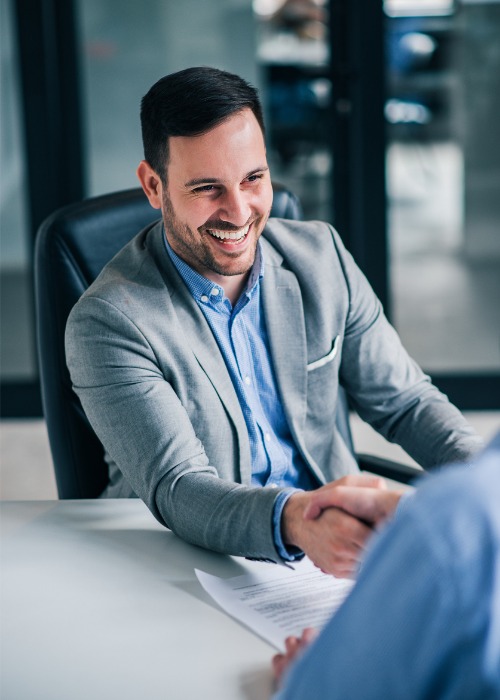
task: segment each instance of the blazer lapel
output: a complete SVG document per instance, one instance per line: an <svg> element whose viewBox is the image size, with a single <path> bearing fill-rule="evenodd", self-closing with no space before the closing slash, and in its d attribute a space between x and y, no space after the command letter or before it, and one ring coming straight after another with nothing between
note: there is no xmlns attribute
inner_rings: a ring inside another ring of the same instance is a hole
<svg viewBox="0 0 500 700"><path fill-rule="evenodd" d="M303 305L298 281L294 273L281 267L282 257L263 240L265 248L265 271L262 288L263 301L266 323L274 369L284 409L288 419L290 430L298 445L302 445L301 435L304 427L306 411L307 371L307 352Z"/></svg>
<svg viewBox="0 0 500 700"><path fill-rule="evenodd" d="M249 440L246 425L234 387L221 353L208 323L170 259L164 247L162 228L158 235L158 231L153 231L154 236L151 248L157 264L167 285L182 331L185 335L189 346L217 393L236 429L239 445L239 462L241 482L251 484L251 457Z"/></svg>
<svg viewBox="0 0 500 700"><path fill-rule="evenodd" d="M265 251L265 272L262 289L264 312L276 379L291 434L305 461L320 483L325 483L324 475L308 450L303 438L307 408L307 347L305 325L305 318L299 283L294 273L281 267L282 259L279 253L266 241L261 238Z"/></svg>

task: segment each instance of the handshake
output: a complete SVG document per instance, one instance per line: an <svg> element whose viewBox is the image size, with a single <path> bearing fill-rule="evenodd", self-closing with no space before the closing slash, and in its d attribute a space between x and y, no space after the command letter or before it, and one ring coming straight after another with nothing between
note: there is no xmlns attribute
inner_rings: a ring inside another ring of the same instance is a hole
<svg viewBox="0 0 500 700"><path fill-rule="evenodd" d="M346 476L310 492L297 492L290 497L284 507L282 519L282 533L285 544L299 547L323 572L346 578L354 577L367 542L376 527L393 514L404 491L388 489L384 480L379 477L359 474Z"/></svg>
<svg viewBox="0 0 500 700"><path fill-rule="evenodd" d="M346 578L354 577L367 542L374 529L393 514L403 493L403 490L389 490L383 478L361 474L347 476L312 491L293 494L287 502L283 514L283 532L286 543L300 547L323 572ZM275 680L279 685L287 669L317 636L317 630L307 627L300 637L288 637L285 641L286 653L274 655L272 662Z"/></svg>

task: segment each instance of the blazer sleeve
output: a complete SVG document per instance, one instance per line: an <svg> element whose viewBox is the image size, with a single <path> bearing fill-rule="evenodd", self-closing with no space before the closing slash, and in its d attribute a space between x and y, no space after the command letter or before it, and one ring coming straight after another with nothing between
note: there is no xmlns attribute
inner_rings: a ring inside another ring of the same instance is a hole
<svg viewBox="0 0 500 700"><path fill-rule="evenodd" d="M81 299L71 313L66 330L66 356L74 389L93 428L104 446L108 456L118 467L134 491L146 504L158 520L189 542L215 551L277 561L281 559L275 548L272 531L273 508L280 489L254 488L220 478L215 465L210 464L203 445L198 438L188 415L174 389L161 372L152 347L133 321L112 303L99 297L87 296Z"/></svg>
<svg viewBox="0 0 500 700"><path fill-rule="evenodd" d="M370 424L387 439L400 445L424 468L452 462L469 462L483 446L482 441L455 406L432 383L406 351L396 331L387 320L379 301L365 277L343 245L337 233L332 230L335 243L348 289L349 303L340 370L340 378L361 418Z"/></svg>

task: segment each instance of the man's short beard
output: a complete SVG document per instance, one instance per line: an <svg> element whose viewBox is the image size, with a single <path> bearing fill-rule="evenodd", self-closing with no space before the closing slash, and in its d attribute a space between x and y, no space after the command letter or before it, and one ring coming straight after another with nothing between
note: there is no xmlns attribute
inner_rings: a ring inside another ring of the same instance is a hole
<svg viewBox="0 0 500 700"><path fill-rule="evenodd" d="M229 270L225 267L221 267L208 249L201 244L197 247L189 245L179 233L183 231L193 236L193 232L187 225L180 222L177 218L171 201L166 188L163 191L163 216L165 229L168 239L170 234L170 238L169 243L176 253L189 265L202 274L199 268L201 267L222 276L229 277L245 274L252 268L255 257L255 252L251 263ZM193 264L193 254L195 255L196 265ZM231 251L227 251L227 256L231 257ZM238 257L238 253L234 252L234 258ZM177 245L172 245L173 241ZM200 233L197 229L196 233Z"/></svg>

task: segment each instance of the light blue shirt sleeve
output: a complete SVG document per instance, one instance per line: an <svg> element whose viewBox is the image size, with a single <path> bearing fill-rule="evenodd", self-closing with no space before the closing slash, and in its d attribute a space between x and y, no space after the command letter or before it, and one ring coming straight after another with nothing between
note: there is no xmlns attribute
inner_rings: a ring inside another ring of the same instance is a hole
<svg viewBox="0 0 500 700"><path fill-rule="evenodd" d="M454 468L428 478L373 543L351 594L301 660L292 667L282 691L275 696L275 700L306 700L313 698L352 700L390 700L432 698L443 700L500 699L500 507L500 443L495 446L473 467Z"/></svg>

